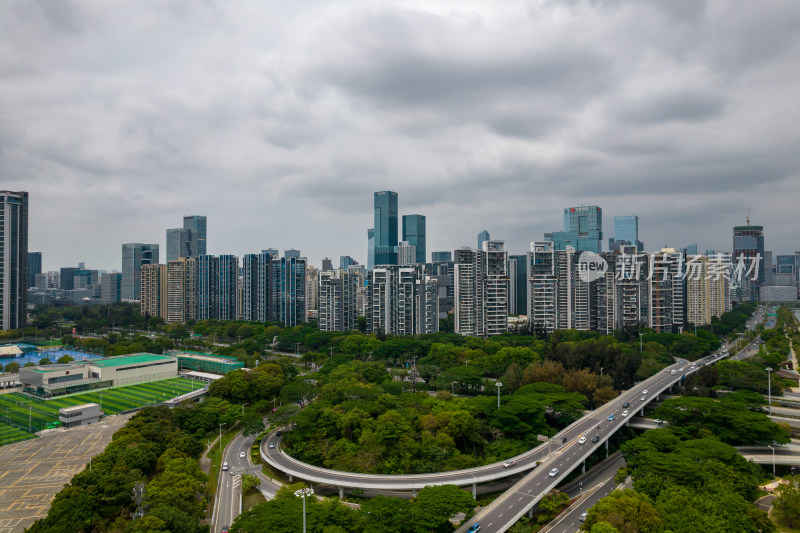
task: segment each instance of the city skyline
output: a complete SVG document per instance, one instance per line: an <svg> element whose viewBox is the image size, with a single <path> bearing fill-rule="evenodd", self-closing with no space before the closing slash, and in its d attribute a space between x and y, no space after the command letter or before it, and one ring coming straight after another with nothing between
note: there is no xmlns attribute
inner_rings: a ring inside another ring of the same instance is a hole
<svg viewBox="0 0 800 533"><path fill-rule="evenodd" d="M565 206L598 205L604 210L607 238L614 216L638 215L640 238L650 250L698 243L698 249L731 250L731 227L744 225L749 205L751 223L764 227L766 249L778 254L797 251L795 198L800 197L800 111L794 103L798 82L800 4L779 0L766 9L756 4L723 2L615 3L578 2L405 4L314 2L285 6L279 19L271 7L230 2L167 10L135 2L115 4L96 2L51 5L15 0L0 23L0 88L6 120L0 125L0 172L6 189L30 192L29 251L43 251L43 271L84 262L92 269L119 270L119 246L124 243L157 243L166 252L165 229L176 227L177 217L198 213L209 217L208 254L242 256L265 248L300 249L314 266L324 257L348 255L367 265L365 229L373 226L372 192L396 190L404 212L425 214L428 252L472 246L479 231L486 229L514 255L561 226L560 210Z"/></svg>

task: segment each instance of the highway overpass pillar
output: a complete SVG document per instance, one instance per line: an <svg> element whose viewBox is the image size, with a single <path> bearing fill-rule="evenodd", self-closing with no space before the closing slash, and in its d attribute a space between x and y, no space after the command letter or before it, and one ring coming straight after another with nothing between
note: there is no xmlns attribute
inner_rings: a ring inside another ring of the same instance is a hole
<svg viewBox="0 0 800 533"><path fill-rule="evenodd" d="M339 486L341 487L338 487L339 493L339 497L340 499L344 499L344 494L343 487Z"/></svg>
<svg viewBox="0 0 800 533"><path fill-rule="evenodd" d="M531 519L533 518L533 507L531 507L528 511L528 518Z"/></svg>
<svg viewBox="0 0 800 533"><path fill-rule="evenodd" d="M640 414L640 416L644 416L644 407L642 407Z"/></svg>
<svg viewBox="0 0 800 533"><path fill-rule="evenodd" d="M586 461L584 460L582 464L582 474L585 474L586 470Z"/></svg>
<svg viewBox="0 0 800 533"><path fill-rule="evenodd" d="M293 477L290 473L288 476L288 479L291 484L293 481Z"/></svg>
<svg viewBox="0 0 800 533"><path fill-rule="evenodd" d="M605 442L605 446L607 454L608 456L609 446L609 442L607 439Z"/></svg>
<svg viewBox="0 0 800 533"><path fill-rule="evenodd" d="M474 499L477 499L477 483L473 483L472 486L472 494Z"/></svg>

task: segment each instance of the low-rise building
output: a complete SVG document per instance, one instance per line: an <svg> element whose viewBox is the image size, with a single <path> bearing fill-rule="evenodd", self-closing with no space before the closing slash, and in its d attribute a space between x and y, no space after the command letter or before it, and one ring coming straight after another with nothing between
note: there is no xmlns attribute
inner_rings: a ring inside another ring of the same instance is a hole
<svg viewBox="0 0 800 533"><path fill-rule="evenodd" d="M74 427L98 422L104 413L100 410L100 406L95 403L88 403L59 409L59 420L64 428Z"/></svg>

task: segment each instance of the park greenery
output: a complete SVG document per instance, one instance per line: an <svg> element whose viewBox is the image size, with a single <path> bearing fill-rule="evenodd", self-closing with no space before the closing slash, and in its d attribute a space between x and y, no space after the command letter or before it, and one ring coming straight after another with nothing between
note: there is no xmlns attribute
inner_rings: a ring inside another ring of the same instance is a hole
<svg viewBox="0 0 800 533"><path fill-rule="evenodd" d="M314 496L307 497L305 501L307 532L314 533L447 533L454 529L449 519L458 512L471 513L475 506L475 501L470 493L450 485L423 488L412 501L382 496L362 501L359 509L353 509L335 500L321 500ZM293 493L304 486L300 483L282 487L273 500L260 504L241 514L230 528L231 532L264 533L295 533L302 522L303 501Z"/></svg>

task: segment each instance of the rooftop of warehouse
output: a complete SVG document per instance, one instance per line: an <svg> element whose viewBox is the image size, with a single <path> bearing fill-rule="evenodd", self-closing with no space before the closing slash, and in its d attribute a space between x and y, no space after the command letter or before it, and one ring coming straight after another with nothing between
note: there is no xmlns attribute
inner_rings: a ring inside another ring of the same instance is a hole
<svg viewBox="0 0 800 533"><path fill-rule="evenodd" d="M105 359L91 360L89 363L90 366L111 367L125 365L131 365L170 360L174 360L174 357L145 353L117 356Z"/></svg>

